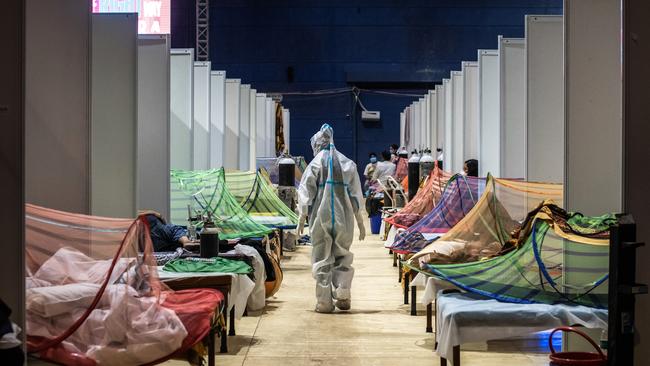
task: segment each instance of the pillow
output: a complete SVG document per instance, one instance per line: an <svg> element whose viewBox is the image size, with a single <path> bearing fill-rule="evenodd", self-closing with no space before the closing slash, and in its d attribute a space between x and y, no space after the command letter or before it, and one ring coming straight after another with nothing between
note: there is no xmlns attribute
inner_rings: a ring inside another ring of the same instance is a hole
<svg viewBox="0 0 650 366"><path fill-rule="evenodd" d="M85 308L89 307L97 294L101 286L97 284L87 283L76 283L71 284L31 288L26 290L26 307L28 311L40 316L47 318L71 312L75 308Z"/></svg>

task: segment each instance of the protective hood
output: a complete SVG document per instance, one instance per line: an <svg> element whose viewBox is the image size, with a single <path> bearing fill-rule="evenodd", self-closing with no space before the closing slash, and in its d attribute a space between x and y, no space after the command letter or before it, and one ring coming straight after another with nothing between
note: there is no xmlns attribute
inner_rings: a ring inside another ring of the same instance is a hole
<svg viewBox="0 0 650 366"><path fill-rule="evenodd" d="M317 133L313 135L310 141L313 152L314 158L321 150L329 148L330 144L333 144L333 129L327 124L323 124L321 128Z"/></svg>

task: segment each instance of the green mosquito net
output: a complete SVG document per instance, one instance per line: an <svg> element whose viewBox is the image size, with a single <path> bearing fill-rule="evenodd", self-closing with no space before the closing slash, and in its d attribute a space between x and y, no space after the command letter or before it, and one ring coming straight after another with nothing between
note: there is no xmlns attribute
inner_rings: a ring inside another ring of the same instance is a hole
<svg viewBox="0 0 650 366"><path fill-rule="evenodd" d="M597 217L587 217L574 213L569 213L549 202L545 202L528 216L521 229L514 232L510 248L500 255L469 263L443 264L432 261L422 264L422 270L431 275L451 283L462 289L506 302L523 303L571 303L607 309L609 248L609 226L617 221L612 213Z"/></svg>
<svg viewBox="0 0 650 366"><path fill-rule="evenodd" d="M273 229L256 222L241 205L234 194L230 192L226 184L225 173L222 168L202 171L192 171L172 170L170 182L171 190L171 221L176 224L186 224L188 215L188 204L192 212L210 212L217 227L221 230L220 239L259 237L269 234Z"/></svg>
<svg viewBox="0 0 650 366"><path fill-rule="evenodd" d="M251 216L254 221L263 225L276 228L288 228L295 227L298 223L298 215L294 212L281 201L267 175L261 171L257 172L250 172L228 171L225 176L227 188L233 195L242 208Z"/></svg>

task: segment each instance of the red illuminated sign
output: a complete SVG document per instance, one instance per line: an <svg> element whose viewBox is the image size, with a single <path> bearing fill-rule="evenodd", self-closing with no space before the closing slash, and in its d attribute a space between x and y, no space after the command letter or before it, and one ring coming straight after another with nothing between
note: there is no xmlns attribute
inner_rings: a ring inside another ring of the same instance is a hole
<svg viewBox="0 0 650 366"><path fill-rule="evenodd" d="M95 13L138 13L138 32L141 34L170 34L170 0L92 0L92 11Z"/></svg>

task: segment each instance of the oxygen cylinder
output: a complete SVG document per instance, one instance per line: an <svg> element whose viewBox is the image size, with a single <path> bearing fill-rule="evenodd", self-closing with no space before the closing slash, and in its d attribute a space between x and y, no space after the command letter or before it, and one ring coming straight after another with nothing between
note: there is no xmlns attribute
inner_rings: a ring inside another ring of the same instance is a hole
<svg viewBox="0 0 650 366"><path fill-rule="evenodd" d="M279 158L278 166L279 165L278 197L284 202L286 206L295 211L297 205L296 201L295 174L295 161L289 157Z"/></svg>
<svg viewBox="0 0 650 366"><path fill-rule="evenodd" d="M419 164L420 166L420 180L428 176L435 166L435 161L433 157L431 156L429 151L426 151L425 153L420 160Z"/></svg>
<svg viewBox="0 0 650 366"><path fill-rule="evenodd" d="M415 150L408 162L408 196L410 200L415 196L418 190L419 186L420 178L419 179L420 171L420 158Z"/></svg>
<svg viewBox="0 0 650 366"><path fill-rule="evenodd" d="M286 157L280 159L278 163L279 165L279 186L289 186L293 187L295 184L295 161L290 158Z"/></svg>
<svg viewBox="0 0 650 366"><path fill-rule="evenodd" d="M219 252L219 232L217 228L210 222L206 222L203 229L200 234L200 256L203 258L210 258L217 257Z"/></svg>

